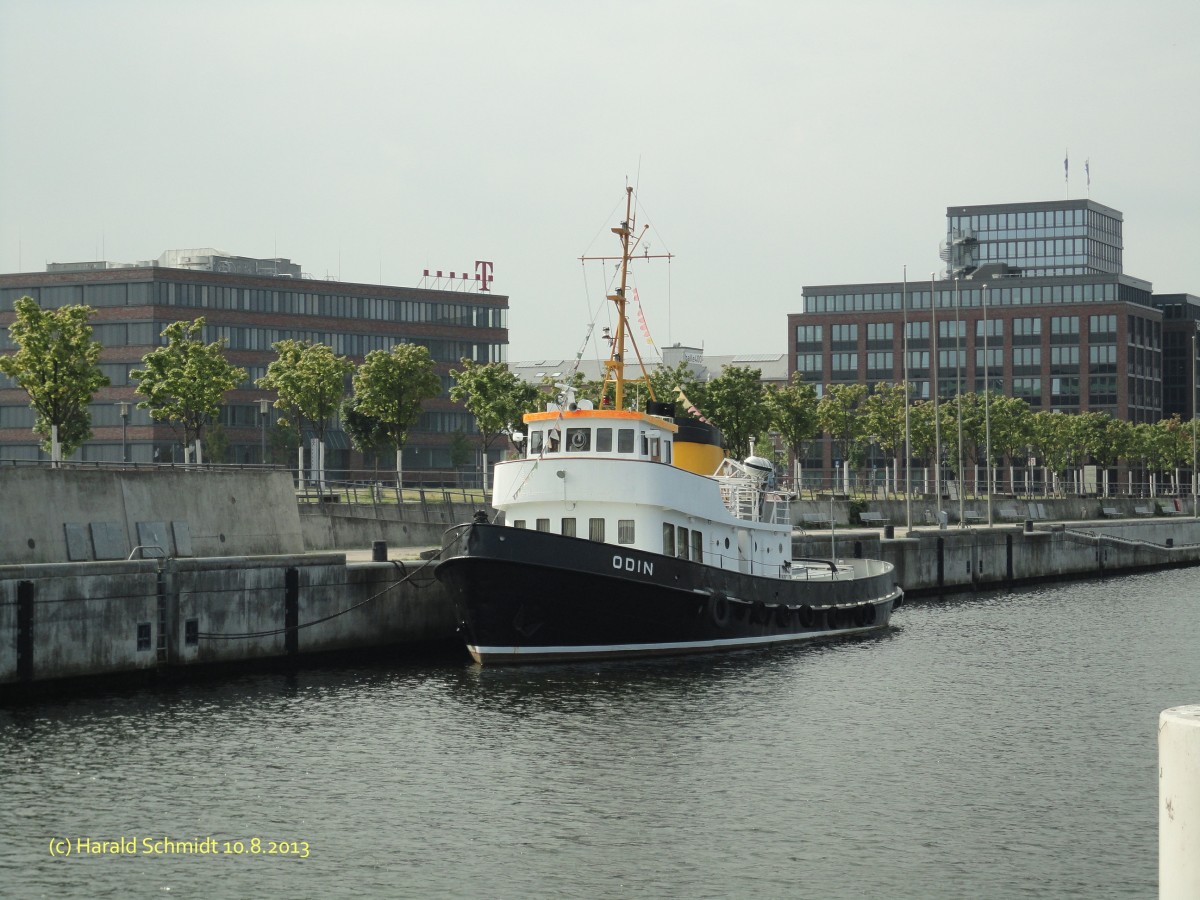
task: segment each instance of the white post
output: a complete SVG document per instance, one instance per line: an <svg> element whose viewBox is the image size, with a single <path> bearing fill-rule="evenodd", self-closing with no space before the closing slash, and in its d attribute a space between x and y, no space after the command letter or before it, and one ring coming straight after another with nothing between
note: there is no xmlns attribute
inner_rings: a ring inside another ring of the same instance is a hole
<svg viewBox="0 0 1200 900"><path fill-rule="evenodd" d="M57 467L61 462L61 446L58 439L58 425L52 425L51 430L51 456L52 466Z"/></svg>
<svg viewBox="0 0 1200 900"><path fill-rule="evenodd" d="M298 453L297 461L298 483L298 487L301 491L305 490L304 448L302 442L297 451Z"/></svg>
<svg viewBox="0 0 1200 900"><path fill-rule="evenodd" d="M1200 897L1200 855L1197 851L1197 836L1200 832L1200 704L1167 709L1160 714L1158 731L1159 791L1158 815L1159 829L1159 900L1181 900Z"/></svg>
<svg viewBox="0 0 1200 900"><path fill-rule="evenodd" d="M397 477L397 496L398 502L403 502L402 493L403 488L402 481L402 452L400 448L396 448L395 469Z"/></svg>
<svg viewBox="0 0 1200 900"><path fill-rule="evenodd" d="M195 439L195 461L197 465L201 465L203 463L202 454L202 445L200 439Z"/></svg>
<svg viewBox="0 0 1200 900"><path fill-rule="evenodd" d="M319 464L318 465L318 474L319 488L323 494L325 489L326 481L325 450L325 445L323 441L317 441L317 447Z"/></svg>

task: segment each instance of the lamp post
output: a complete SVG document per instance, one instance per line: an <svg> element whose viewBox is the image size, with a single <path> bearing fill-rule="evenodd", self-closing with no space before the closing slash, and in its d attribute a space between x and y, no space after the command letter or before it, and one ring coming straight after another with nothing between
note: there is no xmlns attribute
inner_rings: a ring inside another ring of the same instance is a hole
<svg viewBox="0 0 1200 900"><path fill-rule="evenodd" d="M936 314L937 295L934 280L937 273L931 273L930 287L931 291L931 368L930 372L932 385L934 429L935 433L935 456L934 489L938 513L939 527L942 522L942 501L940 485L941 475L941 448L938 370L938 338Z"/></svg>
<svg viewBox="0 0 1200 900"><path fill-rule="evenodd" d="M269 408L269 402L266 398L259 399L261 451L260 463L266 464L266 424Z"/></svg>
<svg viewBox="0 0 1200 900"><path fill-rule="evenodd" d="M982 306L984 333L984 377L985 445L985 469L988 522L989 527L993 526L991 446L990 439L990 406L989 402L990 390L990 365L988 343L989 331L987 314L988 296L988 286L985 282L982 288Z"/></svg>
<svg viewBox="0 0 1200 900"><path fill-rule="evenodd" d="M120 401L118 404L119 412L122 422L122 462L126 464L129 460L128 458L127 435L127 427L130 410L130 404L126 401Z"/></svg>
<svg viewBox="0 0 1200 900"><path fill-rule="evenodd" d="M1196 518L1200 517L1200 512L1197 508L1197 420L1197 405L1196 401L1197 383L1197 333L1200 328L1200 323L1196 323L1192 334L1192 362L1191 369L1193 414L1192 419L1192 473L1193 517Z"/></svg>
<svg viewBox="0 0 1200 900"><path fill-rule="evenodd" d="M910 403L908 331L906 265L903 269L902 303L903 321L903 365L905 401L905 435L904 442L905 464L905 483L906 527L908 536L912 536L911 468Z"/></svg>
<svg viewBox="0 0 1200 900"><path fill-rule="evenodd" d="M962 326L960 316L960 300L959 281L956 277L954 281L955 295L955 372L958 442L957 470L960 516L960 527L966 527L965 512L963 441L961 367L962 356L960 346Z"/></svg>

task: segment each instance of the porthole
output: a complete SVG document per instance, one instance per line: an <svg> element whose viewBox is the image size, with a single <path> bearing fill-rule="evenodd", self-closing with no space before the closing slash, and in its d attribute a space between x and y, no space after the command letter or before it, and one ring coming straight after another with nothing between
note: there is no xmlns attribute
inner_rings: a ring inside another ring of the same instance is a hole
<svg viewBox="0 0 1200 900"><path fill-rule="evenodd" d="M729 549L730 545L730 541L728 537L727 536L724 540L724 545L725 549Z"/></svg>

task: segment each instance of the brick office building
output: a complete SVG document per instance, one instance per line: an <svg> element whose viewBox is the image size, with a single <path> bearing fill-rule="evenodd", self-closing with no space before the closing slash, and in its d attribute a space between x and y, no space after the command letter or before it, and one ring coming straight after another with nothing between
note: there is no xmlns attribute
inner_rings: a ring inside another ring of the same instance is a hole
<svg viewBox="0 0 1200 900"><path fill-rule="evenodd" d="M957 391L982 391L986 372L992 388L1027 401L1034 410L1103 411L1132 422L1154 422L1164 415L1164 383L1181 411L1190 416L1194 407L1195 364L1191 339L1163 338L1195 327L1200 301L1190 295L1154 295L1151 283L1122 273L1123 218L1121 213L1087 199L947 208L946 236L941 253L945 268L931 278L897 282L803 287L802 312L788 316L789 373L799 371L813 384L903 382L905 321L908 329L908 377L916 397L931 398L935 376L939 398L952 398ZM831 463L827 446L822 464ZM1171 308L1164 329L1164 308Z"/></svg>
<svg viewBox="0 0 1200 900"><path fill-rule="evenodd" d="M438 290L348 283L299 277L299 267L286 260L256 260L208 251L191 251L191 257L168 253L155 262L122 267L104 263L52 264L45 273L0 274L0 353L14 349L7 332L14 300L28 294L47 309L76 303L92 306L94 336L104 346L99 364L112 383L97 394L90 408L94 435L73 457L84 461L128 459L137 463L180 459L179 439L169 425L151 422L146 412L138 409L129 370L140 366L143 355L161 344L160 333L170 322L205 317L204 342L226 337L228 361L248 370L247 382L228 394L219 418L229 442L228 462L259 462L273 409L263 418L259 401L273 396L254 387L274 355L270 344L286 338L324 343L358 363L372 349L388 350L399 341L427 346L443 382L443 394L429 402L404 451L405 471L450 468L449 446L456 430L474 436L474 417L448 400L449 372L464 356L480 362L503 361L507 353L507 297L486 291ZM36 459L44 456L31 429L34 419L25 392L0 375L0 458ZM332 473L362 465L343 432L337 427L327 434L327 469ZM122 402L127 403L127 420L121 419Z"/></svg>

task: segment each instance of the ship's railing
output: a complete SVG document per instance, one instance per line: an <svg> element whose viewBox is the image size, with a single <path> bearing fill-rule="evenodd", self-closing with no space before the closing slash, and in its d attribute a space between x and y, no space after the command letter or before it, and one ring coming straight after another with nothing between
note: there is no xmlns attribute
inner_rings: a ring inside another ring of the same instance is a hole
<svg viewBox="0 0 1200 900"><path fill-rule="evenodd" d="M720 484L721 498L728 511L737 518L745 521L787 525L791 525L790 510L790 495L782 492L761 490L752 479L721 479Z"/></svg>

